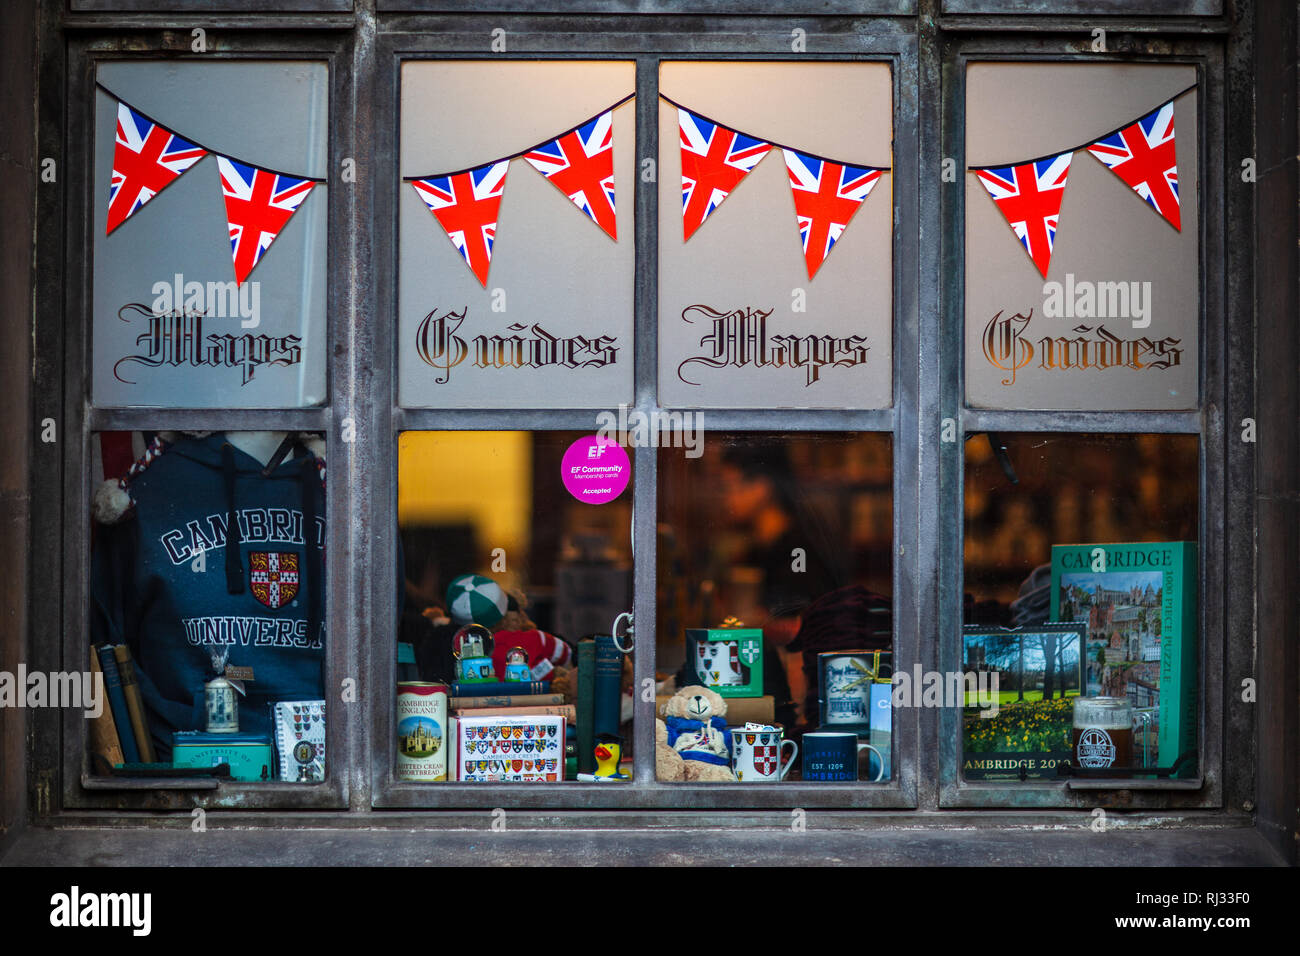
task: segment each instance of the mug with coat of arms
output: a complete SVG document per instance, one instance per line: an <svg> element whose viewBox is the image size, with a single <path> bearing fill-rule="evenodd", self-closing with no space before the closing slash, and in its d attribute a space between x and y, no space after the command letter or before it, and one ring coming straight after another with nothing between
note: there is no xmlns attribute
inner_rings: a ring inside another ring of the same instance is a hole
<svg viewBox="0 0 1300 956"><path fill-rule="evenodd" d="M753 725L730 728L732 768L739 782L774 782L784 779L793 764L799 749L796 741L783 739L783 728L779 725L761 727ZM782 760L782 755L787 744L791 749L788 757Z"/></svg>

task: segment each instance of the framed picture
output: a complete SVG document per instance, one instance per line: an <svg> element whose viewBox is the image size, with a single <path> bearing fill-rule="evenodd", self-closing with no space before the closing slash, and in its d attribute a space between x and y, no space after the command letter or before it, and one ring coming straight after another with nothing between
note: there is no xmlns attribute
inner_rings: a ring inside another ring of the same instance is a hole
<svg viewBox="0 0 1300 956"><path fill-rule="evenodd" d="M1048 623L1013 629L970 626L963 628L963 742L962 767L967 780L1021 780L1058 778L1057 764L1069 761L1073 699L1081 693L1085 625L1072 623Z"/></svg>

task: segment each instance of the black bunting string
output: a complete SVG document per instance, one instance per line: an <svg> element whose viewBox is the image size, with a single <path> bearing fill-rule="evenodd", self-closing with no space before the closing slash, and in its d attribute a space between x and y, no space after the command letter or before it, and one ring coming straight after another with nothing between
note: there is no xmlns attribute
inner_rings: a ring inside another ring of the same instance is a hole
<svg viewBox="0 0 1300 956"><path fill-rule="evenodd" d="M136 113L163 130L188 142L214 156L220 156L243 165L255 168L264 172L325 185L326 179L281 170L235 156L226 151L212 148L191 136L163 123L119 96L104 84L97 81L95 86L118 102L126 106Z"/></svg>
<svg viewBox="0 0 1300 956"><path fill-rule="evenodd" d="M561 132L550 136L522 150L461 169L448 172L438 172L421 175L401 177L403 182L407 182L455 176L502 162L517 159L532 151L553 141L568 135L606 113L619 108L637 95L633 92L626 95L612 104L600 110L581 121Z"/></svg>
<svg viewBox="0 0 1300 956"><path fill-rule="evenodd" d="M719 121L690 107L680 103L661 93L658 97L673 106L690 113L710 123L741 134L745 136L768 144L773 147L807 156L814 159L838 165L884 172L892 171L890 166L880 166L859 162L849 162L821 155L802 148L787 145Z"/></svg>
<svg viewBox="0 0 1300 956"><path fill-rule="evenodd" d="M1156 106L1146 110L1124 123L1098 135L1093 136L1072 147L1063 148L1037 157L1009 162L974 165L966 167L971 172L1002 168L1017 167L1046 160L1070 152L1077 152L1124 129L1163 106L1178 99L1197 88L1195 83L1169 97L1162 99Z"/></svg>

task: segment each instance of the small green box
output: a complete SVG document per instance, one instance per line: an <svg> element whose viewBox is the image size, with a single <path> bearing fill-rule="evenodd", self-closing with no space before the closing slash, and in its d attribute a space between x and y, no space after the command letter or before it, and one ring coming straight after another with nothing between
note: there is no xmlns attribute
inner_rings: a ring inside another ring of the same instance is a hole
<svg viewBox="0 0 1300 956"><path fill-rule="evenodd" d="M763 637L761 629L755 628L687 628L686 635L691 669L700 684L727 698L757 697L763 695Z"/></svg>
<svg viewBox="0 0 1300 956"><path fill-rule="evenodd" d="M173 768L198 767L209 768L225 762L230 765L232 779L243 781L275 780L272 748L269 735L250 733L212 733L197 731L178 731L173 733Z"/></svg>

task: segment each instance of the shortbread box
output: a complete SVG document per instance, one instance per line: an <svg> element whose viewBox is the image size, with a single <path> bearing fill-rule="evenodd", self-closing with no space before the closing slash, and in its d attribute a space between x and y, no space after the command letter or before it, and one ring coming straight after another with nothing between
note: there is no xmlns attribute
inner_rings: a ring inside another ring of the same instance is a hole
<svg viewBox="0 0 1300 956"><path fill-rule="evenodd" d="M566 721L563 716L537 715L521 715L506 717L460 717L455 721L456 759L456 779L462 781L491 782L559 782L563 780Z"/></svg>

